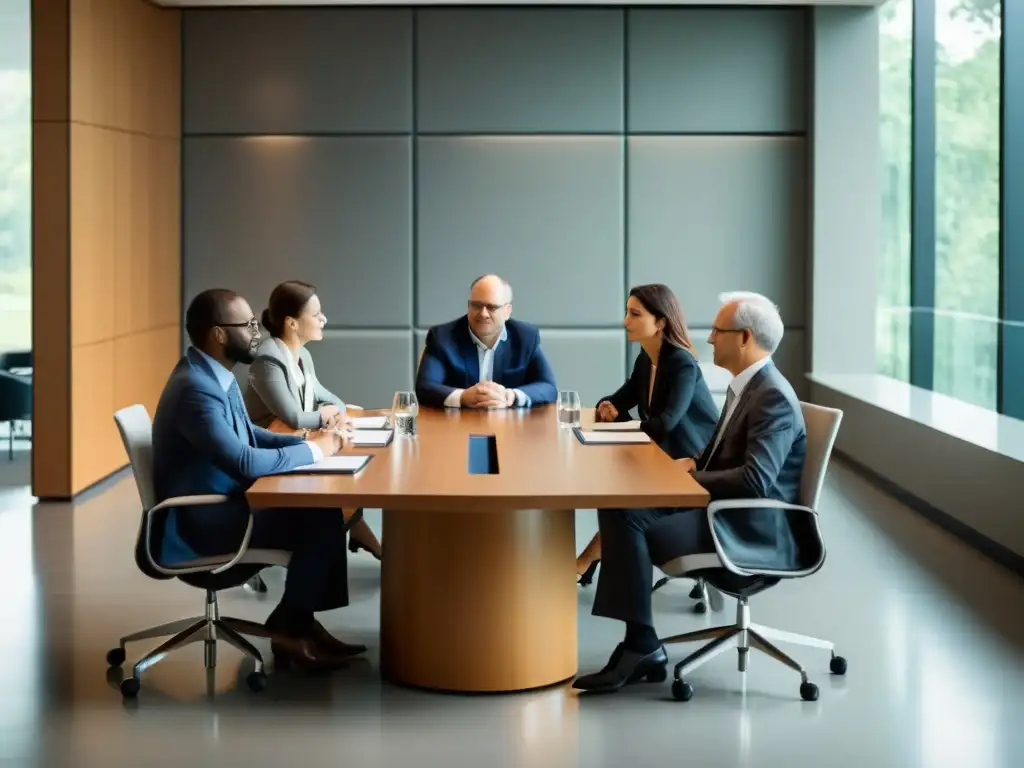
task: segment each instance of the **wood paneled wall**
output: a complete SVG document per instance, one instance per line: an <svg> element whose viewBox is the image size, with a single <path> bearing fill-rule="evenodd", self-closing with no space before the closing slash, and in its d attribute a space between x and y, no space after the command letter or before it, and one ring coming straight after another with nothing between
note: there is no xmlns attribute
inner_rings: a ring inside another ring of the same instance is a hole
<svg viewBox="0 0 1024 768"><path fill-rule="evenodd" d="M180 12L155 6L147 0L33 0L33 326L35 406L33 469L33 494L47 498L68 498L125 465L127 460L112 417L117 409L140 401L153 413L161 389L180 352Z"/></svg>

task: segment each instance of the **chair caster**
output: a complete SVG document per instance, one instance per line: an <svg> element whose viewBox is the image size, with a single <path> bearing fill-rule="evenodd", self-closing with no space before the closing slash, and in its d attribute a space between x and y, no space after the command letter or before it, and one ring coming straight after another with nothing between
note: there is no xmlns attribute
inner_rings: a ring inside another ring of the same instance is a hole
<svg viewBox="0 0 1024 768"><path fill-rule="evenodd" d="M689 594L689 598L694 600L698 600L702 598L703 594L702 585L700 581L697 581L691 590Z"/></svg>
<svg viewBox="0 0 1024 768"><path fill-rule="evenodd" d="M258 573L252 577L245 583L245 587L256 593L266 593L268 590L267 586L259 573Z"/></svg>
<svg viewBox="0 0 1024 768"><path fill-rule="evenodd" d="M670 578L666 576L659 579L653 586L651 592L655 592L667 584L670 580Z"/></svg>
<svg viewBox="0 0 1024 768"><path fill-rule="evenodd" d="M802 699L809 702L816 701L819 695L819 691L818 686L810 682L803 682L800 687L800 694Z"/></svg>
<svg viewBox="0 0 1024 768"><path fill-rule="evenodd" d="M694 691L693 687L690 684L678 679L673 681L672 690L672 694L675 699L679 701L688 701L693 697Z"/></svg>
<svg viewBox="0 0 1024 768"><path fill-rule="evenodd" d="M693 612L697 614L706 614L707 610L707 604L702 600L695 604L693 608Z"/></svg>
<svg viewBox="0 0 1024 768"><path fill-rule="evenodd" d="M251 691L258 693L263 692L267 685L267 677L265 673L261 671L256 671L249 673L246 677L246 682Z"/></svg>
<svg viewBox="0 0 1024 768"><path fill-rule="evenodd" d="M846 674L847 668L847 660L843 657L833 655L830 662L830 669L833 674L841 676Z"/></svg>
<svg viewBox="0 0 1024 768"><path fill-rule="evenodd" d="M650 670L646 673L645 678L646 682L651 683L663 683L667 678L667 670L666 666L660 666Z"/></svg>
<svg viewBox="0 0 1024 768"><path fill-rule="evenodd" d="M138 695L140 688L140 681L133 676L122 680L119 686L121 694L124 698L133 699Z"/></svg>
<svg viewBox="0 0 1024 768"><path fill-rule="evenodd" d="M118 667L122 665L126 657L125 649L119 647L108 650L106 657L107 663L109 667Z"/></svg>

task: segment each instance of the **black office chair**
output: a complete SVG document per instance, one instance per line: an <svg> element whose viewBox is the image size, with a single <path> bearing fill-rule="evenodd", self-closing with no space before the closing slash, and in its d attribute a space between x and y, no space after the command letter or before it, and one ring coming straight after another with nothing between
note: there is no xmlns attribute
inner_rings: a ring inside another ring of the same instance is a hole
<svg viewBox="0 0 1024 768"><path fill-rule="evenodd" d="M8 423L9 439L9 460L13 460L13 448L16 422L32 420L32 382L31 378L13 374L5 370L0 370L0 423L4 422Z"/></svg>
<svg viewBox="0 0 1024 768"><path fill-rule="evenodd" d="M665 645L703 640L711 641L675 665L672 692L676 699L687 702L695 693L685 676L719 654L732 648L737 648L739 672L746 672L749 651L752 646L800 673L802 680L800 694L803 699L814 702L818 697L818 687L808 679L807 671L796 661L775 646L771 639L831 651L830 669L833 674L844 675L847 669L846 659L836 655L832 642L765 627L750 622L749 598L778 584L785 579L802 578L816 573L824 563L826 550L818 524L818 506L832 449L842 418L842 411L801 402L807 433L807 447L799 494L800 505L765 499L738 499L712 502L707 510L715 551L672 558L660 565L661 570L671 577L700 578L712 588L711 601L717 611L715 590L737 598L736 624L705 629L673 636L661 641ZM716 534L715 517L725 509L775 508L787 510L790 525L797 539L799 563L791 570L777 570L738 565Z"/></svg>

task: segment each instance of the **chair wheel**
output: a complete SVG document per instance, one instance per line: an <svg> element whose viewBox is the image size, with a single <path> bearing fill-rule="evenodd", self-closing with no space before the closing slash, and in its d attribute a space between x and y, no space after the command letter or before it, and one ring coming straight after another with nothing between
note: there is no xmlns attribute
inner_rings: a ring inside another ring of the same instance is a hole
<svg viewBox="0 0 1024 768"><path fill-rule="evenodd" d="M245 583L246 587L256 593L267 593L268 589L266 584L258 572Z"/></svg>
<svg viewBox="0 0 1024 768"><path fill-rule="evenodd" d="M808 701L815 701L818 699L819 691L818 686L810 682L805 682L801 684L800 690L800 694L803 700Z"/></svg>
<svg viewBox="0 0 1024 768"><path fill-rule="evenodd" d="M675 699L679 701L688 701L693 697L694 691L693 687L689 684L681 680L676 679L673 683L672 688L672 694Z"/></svg>
<svg viewBox="0 0 1024 768"><path fill-rule="evenodd" d="M133 676L122 680L119 687L123 697L128 698L134 698L138 695L140 688L140 681Z"/></svg>
<svg viewBox="0 0 1024 768"><path fill-rule="evenodd" d="M847 662L845 658L840 656L833 656L830 662L830 669L833 674L838 675L845 675L847 670Z"/></svg>
<svg viewBox="0 0 1024 768"><path fill-rule="evenodd" d="M669 582L670 578L666 576L661 578L653 585L652 589L652 593L658 590Z"/></svg>
<svg viewBox="0 0 1024 768"><path fill-rule="evenodd" d="M249 673L246 677L246 682L251 691L258 693L264 691L267 684L267 678L266 674L260 671L256 671Z"/></svg>
<svg viewBox="0 0 1024 768"><path fill-rule="evenodd" d="M701 599L703 592L700 582L697 582L691 590L689 594L689 598L695 600Z"/></svg>
<svg viewBox="0 0 1024 768"><path fill-rule="evenodd" d="M124 648L117 647L108 651L106 657L107 662L109 667L119 667L125 660L126 656Z"/></svg>
<svg viewBox="0 0 1024 768"><path fill-rule="evenodd" d="M700 601L695 604L693 608L693 612L697 614L705 614L707 611L707 606L704 601Z"/></svg>
<svg viewBox="0 0 1024 768"><path fill-rule="evenodd" d="M662 665L648 671L645 676L645 680L649 683L663 683L667 678L667 670L666 666Z"/></svg>

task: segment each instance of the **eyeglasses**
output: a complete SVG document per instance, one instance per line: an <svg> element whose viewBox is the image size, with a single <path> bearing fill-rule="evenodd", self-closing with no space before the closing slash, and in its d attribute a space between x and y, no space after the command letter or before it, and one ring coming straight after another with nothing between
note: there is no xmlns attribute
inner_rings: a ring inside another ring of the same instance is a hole
<svg viewBox="0 0 1024 768"><path fill-rule="evenodd" d="M254 317L247 322L235 323L218 323L218 327L229 328L247 328L248 330L258 332L259 328L259 324L257 319Z"/></svg>
<svg viewBox="0 0 1024 768"><path fill-rule="evenodd" d="M480 312L487 308L489 313L495 313L504 308L507 304L500 305L492 304L476 301L469 301L468 304L471 309L477 312Z"/></svg>
<svg viewBox="0 0 1024 768"><path fill-rule="evenodd" d="M711 335L714 335L728 333L742 333L745 329L738 329L734 328L730 329L726 329L715 326L711 326Z"/></svg>

